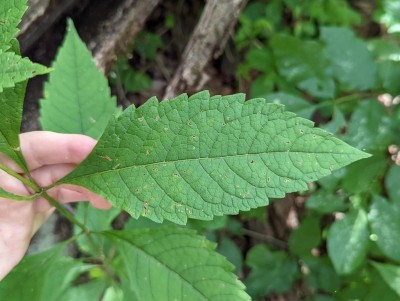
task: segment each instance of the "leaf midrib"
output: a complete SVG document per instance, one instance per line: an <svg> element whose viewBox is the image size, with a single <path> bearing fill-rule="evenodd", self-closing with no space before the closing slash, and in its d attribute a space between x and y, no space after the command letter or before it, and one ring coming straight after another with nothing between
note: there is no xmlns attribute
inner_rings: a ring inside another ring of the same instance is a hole
<svg viewBox="0 0 400 301"><path fill-rule="evenodd" d="M227 158L237 158L254 155L269 154L293 153L304 154L323 154L340 155L344 155L348 153L328 152L315 152L297 151L293 152L287 151L273 151L275 152L257 153L251 153L231 155L214 157L203 157L188 159L180 159L169 161L161 161L152 163L144 164L131 165L123 167L101 171L69 178L65 180L61 179L51 186L47 187L49 188L57 185L63 183L68 183L69 181L87 177L96 175L100 175L108 173L117 172L128 169L136 167L145 167L145 168L161 164L174 164L178 162L196 161L207 160L223 160ZM100 154L97 155L100 157Z"/></svg>
<svg viewBox="0 0 400 301"><path fill-rule="evenodd" d="M179 278L182 279L182 283L183 282L194 290L198 292L204 299L205 300L210 300L204 294L193 286L189 281L184 278L176 271L175 271L157 258L155 255L151 254L145 250L134 244L126 238L118 236L112 233L108 232L108 234L110 234L116 238L123 241L127 243L139 253L145 254L147 256L159 263ZM176 234L175 232L174 235Z"/></svg>

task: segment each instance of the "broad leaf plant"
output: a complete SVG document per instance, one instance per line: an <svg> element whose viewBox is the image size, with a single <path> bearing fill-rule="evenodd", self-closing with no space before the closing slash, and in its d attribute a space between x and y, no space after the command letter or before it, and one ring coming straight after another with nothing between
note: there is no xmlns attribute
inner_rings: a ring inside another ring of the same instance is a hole
<svg viewBox="0 0 400 301"><path fill-rule="evenodd" d="M138 108L132 105L123 111L117 108L105 78L96 68L90 54L70 21L64 42L51 69L42 66L20 56L16 38L18 24L26 8L26 0L0 1L0 151L21 167L26 178L14 173L2 165L0 169L19 179L36 192L27 197L0 190L0 196L20 202L31 202L42 195L79 229L71 239L45 252L26 257L0 284L0 300L97 300L101 295L108 300L250 300L245 287L233 272L233 265L215 251L215 245L193 231L182 226L190 219L211 220L216 216L229 215L268 205L270 199L283 197L286 193L307 190L307 183L321 178L342 167L369 155L343 142L324 130L314 127L312 122L285 110L283 105L271 103L262 98L247 100L243 94L212 96L205 90L189 97L185 94L160 102L154 97ZM49 187L38 187L30 175L19 146L19 137L25 88L28 79L52 71L45 87L45 97L41 100L40 121L43 129L65 133L81 133L98 139L98 143L86 160L72 172ZM82 216L89 217L91 208L79 208L75 217L45 193L51 188L63 184L81 185L107 199L114 208L88 222L82 222ZM136 219L142 216L159 223L169 221L167 226L116 231L102 226L99 220L109 225L121 209ZM88 257L76 259L63 255L62 249L75 240ZM349 217L360 223L365 223L365 214ZM76 280L84 275L87 280L78 286ZM339 223L333 231L343 231L344 227ZM351 239L350 233L342 233Z"/></svg>

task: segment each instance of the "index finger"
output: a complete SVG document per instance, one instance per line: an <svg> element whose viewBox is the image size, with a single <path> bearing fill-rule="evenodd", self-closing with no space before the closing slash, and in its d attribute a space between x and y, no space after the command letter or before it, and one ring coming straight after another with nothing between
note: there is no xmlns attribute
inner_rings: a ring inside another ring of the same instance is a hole
<svg viewBox="0 0 400 301"><path fill-rule="evenodd" d="M24 133L20 135L21 149L29 169L32 170L47 165L70 163L75 164L81 163L88 155L95 146L96 142L93 138L84 135L74 134L63 134L45 131L36 131L32 132Z"/></svg>

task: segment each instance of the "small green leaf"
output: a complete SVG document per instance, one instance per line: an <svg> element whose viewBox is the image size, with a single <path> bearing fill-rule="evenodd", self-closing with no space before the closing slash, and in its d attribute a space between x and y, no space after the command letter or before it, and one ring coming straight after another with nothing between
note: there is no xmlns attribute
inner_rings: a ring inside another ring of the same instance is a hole
<svg viewBox="0 0 400 301"><path fill-rule="evenodd" d="M321 40L325 42L328 56L331 60L334 75L341 84L343 90L347 91L358 90L367 90L372 88L375 86L376 68L375 64L365 42L357 38L351 30L347 28L335 27L321 27Z"/></svg>
<svg viewBox="0 0 400 301"><path fill-rule="evenodd" d="M112 119L94 150L80 166L57 184L68 183L83 186L103 196L115 206L126 211L136 218L142 215L160 223L164 218L183 225L188 218L210 220L215 215L235 214L239 211L267 205L269 198L283 197L285 193L307 189L307 183L329 174L334 170L369 155L353 148L323 130L312 127L313 123L284 111L282 105L269 104L263 99L255 99L245 102L243 94L210 97L208 92L201 92L189 98L185 95L159 103L154 97L136 110L132 105L118 117Z"/></svg>
<svg viewBox="0 0 400 301"><path fill-rule="evenodd" d="M365 160L356 162L347 167L345 176L342 179L342 183L341 185L344 190L349 193L355 194L364 192L379 193L381 189L381 179L385 172L387 168L388 161L386 155L379 153Z"/></svg>
<svg viewBox="0 0 400 301"><path fill-rule="evenodd" d="M33 200L38 197L37 195L25 196L16 195L7 191L6 191L1 188L0 189L0 197L5 198L11 199L13 200L24 201Z"/></svg>
<svg viewBox="0 0 400 301"><path fill-rule="evenodd" d="M310 4L309 11L308 10L309 15L319 21L318 24L339 24L345 26L357 25L361 24L362 19L359 12L352 8L348 1L344 0L319 0L315 1L304 2Z"/></svg>
<svg viewBox="0 0 400 301"><path fill-rule="evenodd" d="M400 204L400 166L396 165L392 165L387 172L385 179L385 186L390 200L393 202Z"/></svg>
<svg viewBox="0 0 400 301"><path fill-rule="evenodd" d="M313 41L304 41L294 37L282 35L275 35L271 41L271 45L275 58L276 64L280 74L288 80L297 85L299 88L304 90L316 97L333 97L335 92L335 85L332 76L328 58L324 51L323 47L320 43Z"/></svg>
<svg viewBox="0 0 400 301"><path fill-rule="evenodd" d="M243 260L242 252L239 248L235 243L235 242L230 239L226 237L222 237L218 245L217 251L222 255L228 259L228 261L235 265L235 272L237 273L242 270Z"/></svg>
<svg viewBox="0 0 400 301"><path fill-rule="evenodd" d="M371 269L371 274L369 278L369 282L368 285L369 289L365 299L362 301L374 301L378 300L391 301L399 301L399 295L393 290L391 288L389 284L392 283L393 278L389 277L391 278L388 284L385 279L384 279L377 268L376 264L382 266L383 274L387 274L386 272L387 264L376 263L374 262L370 262L375 269ZM390 268L394 265L389 265Z"/></svg>
<svg viewBox="0 0 400 301"><path fill-rule="evenodd" d="M24 97L25 96L26 82L16 84L14 88L5 88L3 92L0 92L0 103L1 107L0 114L0 151L16 162L23 170L27 170L25 162L20 151L19 136L22 117L22 112Z"/></svg>
<svg viewBox="0 0 400 301"><path fill-rule="evenodd" d="M45 86L45 98L40 101L41 108L40 111L41 116L40 121L42 128L46 130L64 133L76 133L88 135L96 139L100 137L110 118L116 109L116 103L115 98L110 96L110 91L107 80L101 72L97 70L91 55L89 51L79 37L73 25L72 21L69 21L66 36L62 46L53 65L55 71L50 74L49 81Z"/></svg>
<svg viewBox="0 0 400 301"><path fill-rule="evenodd" d="M371 262L372 265L379 273L388 286L400 297L400 266L385 263Z"/></svg>
<svg viewBox="0 0 400 301"><path fill-rule="evenodd" d="M398 1L396 0L383 0L379 2L380 10L378 11L377 12L376 16L379 22L383 24L387 27L387 31L390 33L399 33L400 29L400 5Z"/></svg>
<svg viewBox="0 0 400 301"><path fill-rule="evenodd" d="M398 79L400 76L400 63L398 60L400 53L400 48L396 43L395 39L391 40L387 39L375 39L370 41L368 46L371 52L374 54L377 67L378 77L381 86L385 92L394 95L398 95L400 92L400 88L398 84Z"/></svg>
<svg viewBox="0 0 400 301"><path fill-rule="evenodd" d="M370 151L377 150L382 151L386 151L388 146L394 139L394 130L398 124L394 122L394 118L390 118L384 106L377 102L376 100L372 100L363 101L357 109L353 113L349 123L347 132L345 137L347 141L356 147L356 148L363 149Z"/></svg>
<svg viewBox="0 0 400 301"><path fill-rule="evenodd" d="M48 73L50 69L38 64L31 62L28 58L24 58L12 52L2 52L0 49L0 94L6 88L13 88L16 84L24 81L37 75Z"/></svg>
<svg viewBox="0 0 400 301"><path fill-rule="evenodd" d="M247 253L246 264L251 267L251 271L245 282L248 291L253 297L260 296L265 296L272 292L281 293L290 290L298 274L298 268L295 260L289 258L286 253L278 251L272 251L265 245L260 244L255 246Z"/></svg>
<svg viewBox="0 0 400 301"><path fill-rule="evenodd" d="M108 230L112 230L111 224L120 212L120 210L116 208L112 208L108 210L104 210L98 209L92 206L88 203L80 202L77 206L77 210L76 217L86 225L90 231L97 232ZM94 250L93 245L104 249L104 237L99 235L92 235L91 239L95 243L90 242L87 235L79 235L76 241L78 246L82 252L87 253L94 255L98 255L99 250ZM81 233L81 228L80 228L74 224L74 230L75 234Z"/></svg>
<svg viewBox="0 0 400 301"><path fill-rule="evenodd" d="M65 244L61 244L47 251L26 257L19 263L17 267L0 282L0 300L24 301L28 300L33 301L42 301L59 300L72 284L76 277L87 270L89 266L71 258L62 255Z"/></svg>
<svg viewBox="0 0 400 301"><path fill-rule="evenodd" d="M332 261L336 271L340 274L349 274L353 272L361 265L365 262L369 240L368 225L367 215L362 209L357 211L352 211L346 214L344 218L336 221L331 227L329 232L327 241L328 253Z"/></svg>
<svg viewBox="0 0 400 301"><path fill-rule="evenodd" d="M105 298L102 297L107 287L107 283L103 280L97 280L91 281L86 283L71 287L62 294L56 301L74 301L83 300L81 301L98 300L105 301ZM111 301L116 301L115 299Z"/></svg>
<svg viewBox="0 0 400 301"><path fill-rule="evenodd" d="M113 74L116 79L113 79L113 76L111 76L112 82L115 85L117 85L119 80L122 83L124 90L134 93L150 89L152 84L151 78L146 74L140 71L134 70L129 64L127 60L118 60L116 63L112 74Z"/></svg>
<svg viewBox="0 0 400 301"><path fill-rule="evenodd" d="M151 33L151 32L142 31L136 36L134 46L135 51L139 53L139 55L145 59L154 60L157 54L158 49L162 48L163 46L163 42L160 35L158 34Z"/></svg>
<svg viewBox="0 0 400 301"><path fill-rule="evenodd" d="M333 113L331 121L321 126L321 128L331 133L336 134L340 129L346 125L346 120L344 115L341 110L337 107L334 107Z"/></svg>
<svg viewBox="0 0 400 301"><path fill-rule="evenodd" d="M336 292L340 287L340 279L338 275L335 271L330 260L326 256L320 257L310 256L302 259L308 271L305 276L307 282L310 287L316 290L321 290L325 292L332 293Z"/></svg>
<svg viewBox="0 0 400 301"><path fill-rule="evenodd" d="M10 47L10 41L16 36L19 31L17 27L21 20L23 15L27 8L26 4L27 0L11 0L13 1L8 0L4 1L0 1L0 51L7 51Z"/></svg>
<svg viewBox="0 0 400 301"><path fill-rule="evenodd" d="M105 232L104 235L114 243L121 255L123 264L122 271L119 270L123 287L128 286L136 295L138 300L154 301L163 300L189 300L193 301L200 300L250 300L249 296L245 293L243 285L232 272L233 266L222 256L214 251L215 245L204 238L195 234L194 231L174 226L150 229L115 231Z"/></svg>
<svg viewBox="0 0 400 301"><path fill-rule="evenodd" d="M289 239L289 249L292 254L300 256L311 256L311 250L319 245L321 241L320 218L313 216L309 216L303 219L299 227L292 232Z"/></svg>
<svg viewBox="0 0 400 301"><path fill-rule="evenodd" d="M334 194L331 192L322 189L315 192L313 192L306 202L306 208L311 209L322 214L327 214L332 213L338 211L343 211L348 207L345 203L345 196L336 194Z"/></svg>
<svg viewBox="0 0 400 301"><path fill-rule="evenodd" d="M286 110L294 113L300 117L306 118L310 118L316 109L316 106L300 97L288 93L282 92L274 93L260 96L264 98L269 102L274 103L281 104L285 105Z"/></svg>
<svg viewBox="0 0 400 301"><path fill-rule="evenodd" d="M394 260L400 261L400 218L400 202L395 203L391 203L379 196L373 196L373 203L368 216L370 223L372 233L375 237L376 242L379 248L385 255Z"/></svg>

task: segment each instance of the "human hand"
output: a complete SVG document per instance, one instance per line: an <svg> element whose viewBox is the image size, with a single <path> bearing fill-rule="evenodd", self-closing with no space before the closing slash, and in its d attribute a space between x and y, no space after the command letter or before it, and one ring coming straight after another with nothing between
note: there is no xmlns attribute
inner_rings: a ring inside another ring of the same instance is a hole
<svg viewBox="0 0 400 301"><path fill-rule="evenodd" d="M70 172L82 161L86 158L96 144L95 140L84 135L64 134L42 131L25 133L20 135L21 149L32 176L39 187L49 186ZM0 198L0 282L23 257L29 245L31 238L55 209L43 198L39 198L33 201L18 201ZM111 207L107 201L93 193L81 187L72 185L61 185L48 190L49 195L60 202L64 203L88 200L94 206L101 209L107 209ZM0 169L0 188L17 195L26 196L33 194L31 190L18 180ZM0 152L0 163L18 173L23 171L11 160Z"/></svg>

